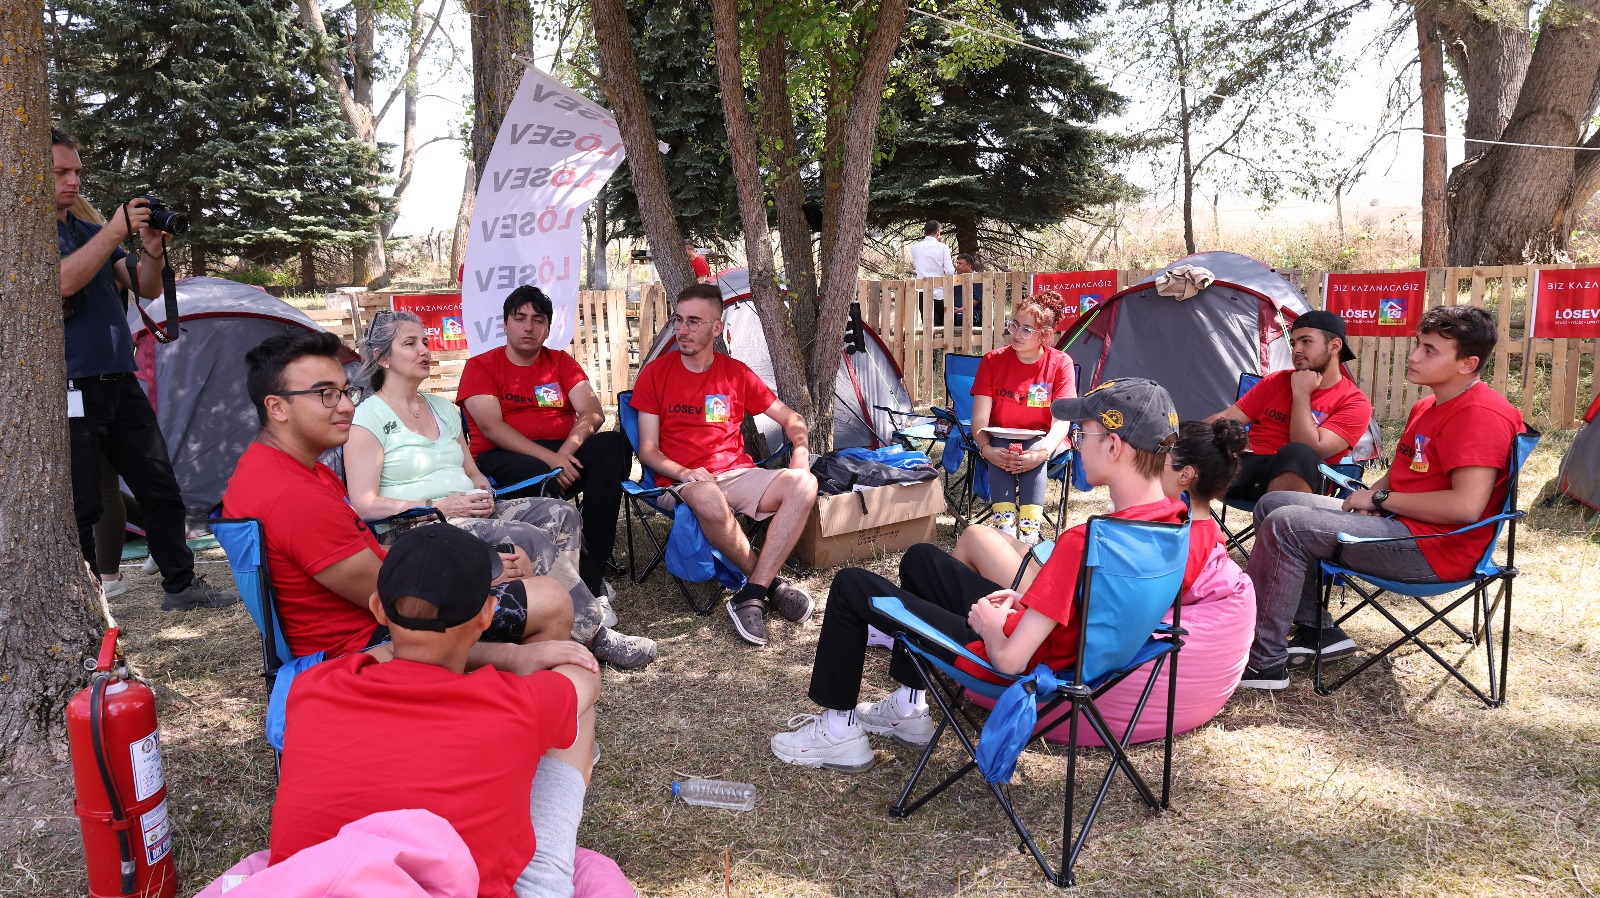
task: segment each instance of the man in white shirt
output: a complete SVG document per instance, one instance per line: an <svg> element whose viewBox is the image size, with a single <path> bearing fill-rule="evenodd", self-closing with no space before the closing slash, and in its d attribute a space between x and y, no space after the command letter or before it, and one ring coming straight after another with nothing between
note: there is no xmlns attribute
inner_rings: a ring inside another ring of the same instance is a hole
<svg viewBox="0 0 1600 898"><path fill-rule="evenodd" d="M910 249L914 271L917 279L945 277L956 274L949 248L940 240L941 226L937 220L929 220L925 223L923 240L912 245ZM943 325L943 292L941 288L934 288L933 293L935 308L935 326Z"/></svg>

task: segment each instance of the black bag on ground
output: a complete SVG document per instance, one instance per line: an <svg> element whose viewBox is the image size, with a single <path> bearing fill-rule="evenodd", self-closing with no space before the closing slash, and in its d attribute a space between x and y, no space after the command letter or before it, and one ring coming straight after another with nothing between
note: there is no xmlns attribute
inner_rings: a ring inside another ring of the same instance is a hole
<svg viewBox="0 0 1600 898"><path fill-rule="evenodd" d="M938 478L938 470L931 464L901 467L881 463L858 457L836 453L827 453L816 458L811 465L811 471L818 481L819 495L837 495L850 492L857 487L871 487L922 482Z"/></svg>

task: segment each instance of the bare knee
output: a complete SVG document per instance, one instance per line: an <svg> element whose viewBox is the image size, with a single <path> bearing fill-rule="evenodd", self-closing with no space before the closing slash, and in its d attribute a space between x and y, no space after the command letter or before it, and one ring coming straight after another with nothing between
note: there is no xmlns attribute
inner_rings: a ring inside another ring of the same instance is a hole
<svg viewBox="0 0 1600 898"><path fill-rule="evenodd" d="M528 618L525 631L527 640L565 638L571 633L575 618L570 594L554 577L540 576L523 580L528 602Z"/></svg>
<svg viewBox="0 0 1600 898"><path fill-rule="evenodd" d="M783 487L785 500L797 500L809 503L815 501L818 493L818 486L816 478L809 470L787 469L779 474L779 480Z"/></svg>

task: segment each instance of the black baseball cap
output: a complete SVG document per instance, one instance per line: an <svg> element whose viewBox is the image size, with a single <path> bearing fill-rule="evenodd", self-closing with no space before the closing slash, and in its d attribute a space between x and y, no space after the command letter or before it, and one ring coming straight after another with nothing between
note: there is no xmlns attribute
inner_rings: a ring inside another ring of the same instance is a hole
<svg viewBox="0 0 1600 898"><path fill-rule="evenodd" d="M1168 452L1178 432L1179 419L1174 403L1166 390L1155 382L1140 378L1120 378L1105 382L1081 397L1055 400L1050 406L1054 418L1067 421L1099 420L1107 429L1138 449L1154 453Z"/></svg>
<svg viewBox="0 0 1600 898"><path fill-rule="evenodd" d="M1328 332L1341 339L1342 343L1340 355L1340 362L1350 362L1355 360L1356 356L1350 348L1344 319L1338 314L1323 310L1314 310L1301 315L1292 323L1291 332L1303 328L1315 328Z"/></svg>
<svg viewBox="0 0 1600 898"><path fill-rule="evenodd" d="M377 590L385 612L393 624L406 629L440 632L469 621L480 612L490 593L491 582L502 573L502 563L494 548L473 534L448 524L439 523L414 527L400 534L388 551L378 574ZM431 619L418 619L396 613L394 603L407 595L436 606L438 615Z"/></svg>

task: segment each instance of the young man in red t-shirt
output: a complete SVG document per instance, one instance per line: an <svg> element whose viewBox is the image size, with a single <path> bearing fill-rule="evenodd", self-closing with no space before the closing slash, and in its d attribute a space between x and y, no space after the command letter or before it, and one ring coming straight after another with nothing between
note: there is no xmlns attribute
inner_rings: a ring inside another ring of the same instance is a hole
<svg viewBox="0 0 1600 898"><path fill-rule="evenodd" d="M604 572L614 546L621 502L621 484L628 476L633 455L624 433L600 431L605 415L585 372L568 352L544 347L554 309L550 298L535 286L523 286L512 291L502 305L506 344L468 359L458 386L456 402L468 412L469 447L480 470L500 485L511 485L561 467L556 479L568 498L581 493L584 545L579 558L579 575L595 595L607 594Z"/></svg>
<svg viewBox="0 0 1600 898"><path fill-rule="evenodd" d="M1430 309L1421 320L1415 344L1407 358L1407 380L1433 391L1412 408L1391 469L1377 483L1344 499L1292 493L1269 493L1254 507L1258 538L1246 570L1257 590L1257 628L1242 686L1272 690L1287 688L1290 668L1310 665L1320 636L1324 660L1354 653L1356 644L1319 609L1318 563L1333 557L1339 534L1384 538L1443 533L1480 521L1498 512L1506 496L1512 439L1525 429L1521 416L1506 399L1478 379L1481 364L1497 343L1496 323L1487 312L1469 305ZM1468 579L1493 536L1489 527L1468 534L1425 541L1345 546L1342 563L1386 579L1408 582L1447 582ZM1289 639L1290 624L1298 627Z"/></svg>
<svg viewBox="0 0 1600 898"><path fill-rule="evenodd" d="M270 862L275 864L336 835L342 826L377 812L414 808L426 809L448 820L469 848L479 871L479 898L570 894L576 834L593 756L595 704L601 684L595 671L569 663L526 676L481 668L468 672L469 658L495 619L496 600L489 585L498 560L490 545L458 528L436 523L407 531L398 538L382 564L368 613L392 631L393 658L385 662L365 652L323 662L299 674L289 688L281 775L273 812Z"/></svg>
<svg viewBox="0 0 1600 898"><path fill-rule="evenodd" d="M676 499L689 503L709 543L747 575L748 582L725 606L740 638L754 645L765 645L768 636L763 616L768 604L786 620L798 623L811 617L813 600L801 587L776 576L797 541L817 497L817 481L809 471L808 430L802 417L782 403L749 367L713 348L723 329L721 292L715 285L697 284L680 291L672 319L677 344L642 368L634 387L631 405L638 413L640 462L657 474L657 485L674 487ZM781 425L792 448L788 468L780 471L758 468L744 450L741 427L745 415L764 414ZM771 518L761 553L755 553L735 519L735 511L758 520ZM675 501L670 495L662 499L669 507Z"/></svg>
<svg viewBox="0 0 1600 898"><path fill-rule="evenodd" d="M297 657L323 651L331 657L382 644L388 635L369 609L384 551L349 504L340 477L317 459L325 452L346 443L354 412L353 390L339 361L339 339L325 332L280 335L269 338L246 354L248 389L262 428L238 462L222 499L223 517L260 519L265 535L267 564L279 616L291 653ZM499 590L503 607L484 642L473 649L471 663L524 673L575 660L594 665L587 650L569 641L573 619L570 596L553 577L526 577L532 565L520 551L505 556L505 570Z"/></svg>
<svg viewBox="0 0 1600 898"><path fill-rule="evenodd" d="M1320 462L1337 463L1363 436L1373 415L1371 402L1355 383L1344 377L1339 363L1353 360L1342 317L1319 309L1296 318L1290 333L1294 370L1269 373L1235 404L1205 420L1227 417L1251 425L1249 451L1226 498L1253 501L1272 491L1314 492L1323 480L1317 469Z"/></svg>
<svg viewBox="0 0 1600 898"><path fill-rule="evenodd" d="M885 735L912 746L926 745L936 729L922 693L925 686L902 647L894 647L889 671L902 687L878 702L859 702L869 626L891 633L900 627L870 608L873 596L898 596L912 613L991 662L1001 672L1019 675L1042 663L1057 671L1071 665L1076 658L1081 623L1075 605L1087 527L1081 524L1065 532L1036 578L1022 596L982 577L951 556L929 543L915 546L902 557L900 587L871 571L852 568L839 572L830 590L810 682L809 698L826 710L794 730L773 735L771 749L779 759L794 765L861 772L876 762L866 735ZM1178 415L1167 391L1148 379L1125 378L1108 381L1080 398L1054 400L1050 409L1056 419L1076 422L1073 439L1090 484L1109 486L1114 518L1179 523L1188 515L1186 503L1165 497L1161 477L1178 434ZM1186 589L1204 565L1210 551L1190 551L1182 587Z"/></svg>
<svg viewBox="0 0 1600 898"><path fill-rule="evenodd" d="M711 277L710 264L695 246L692 240L685 240L685 248L690 260L690 264L697 281L704 283Z"/></svg>

